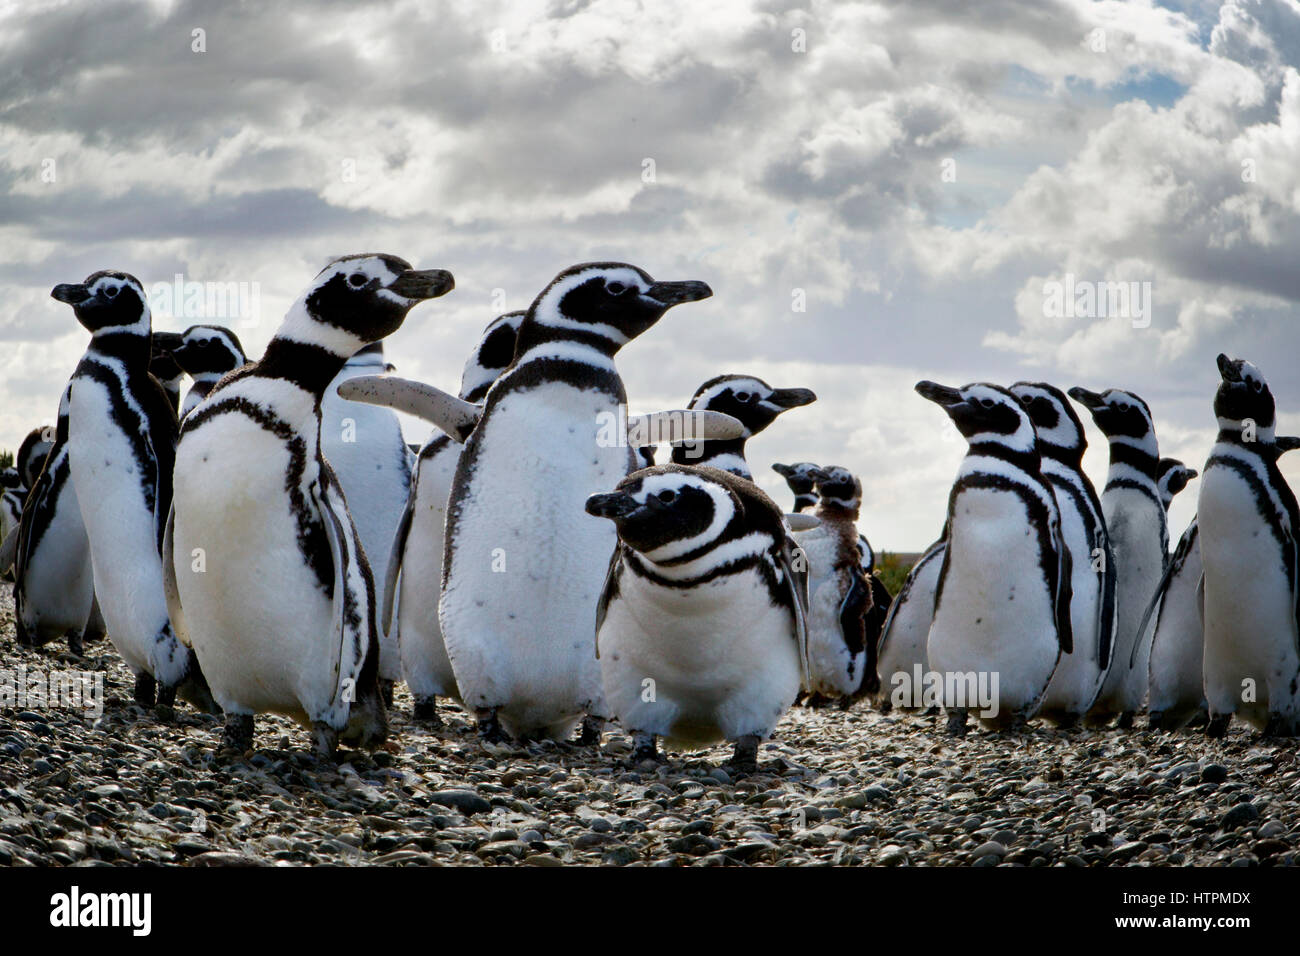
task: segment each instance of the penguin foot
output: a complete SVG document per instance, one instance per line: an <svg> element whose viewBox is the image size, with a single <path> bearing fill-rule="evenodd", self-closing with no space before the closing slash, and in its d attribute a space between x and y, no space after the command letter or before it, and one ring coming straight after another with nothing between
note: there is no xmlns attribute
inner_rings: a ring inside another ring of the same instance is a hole
<svg viewBox="0 0 1300 956"><path fill-rule="evenodd" d="M149 708L155 705L157 698L157 684L155 679L150 673L137 674L134 689L134 700L139 706Z"/></svg>
<svg viewBox="0 0 1300 956"><path fill-rule="evenodd" d="M232 750L241 755L253 747L255 726L253 714L227 714L225 720L221 746L221 750Z"/></svg>
<svg viewBox="0 0 1300 956"><path fill-rule="evenodd" d="M431 696L427 697L417 696L414 701L412 719L431 728L439 729L443 727L444 723L438 712L435 697Z"/></svg>
<svg viewBox="0 0 1300 956"><path fill-rule="evenodd" d="M381 696L386 707L391 708L394 702L395 681L380 678L379 683Z"/></svg>
<svg viewBox="0 0 1300 956"><path fill-rule="evenodd" d="M1114 728L1120 730L1131 730L1133 727L1135 715L1133 711L1124 711L1117 717Z"/></svg>
<svg viewBox="0 0 1300 956"><path fill-rule="evenodd" d="M848 711L854 702L854 697L850 695L846 695L839 698L837 702L837 709L842 712Z"/></svg>
<svg viewBox="0 0 1300 956"><path fill-rule="evenodd" d="M312 739L313 751L318 758L326 760L334 760L338 745L338 732L330 725L321 721L313 721L312 726Z"/></svg>
<svg viewBox="0 0 1300 956"><path fill-rule="evenodd" d="M500 744L509 742L509 735L505 733L499 722L496 709L492 709L476 712L476 725L482 743Z"/></svg>
<svg viewBox="0 0 1300 956"><path fill-rule="evenodd" d="M85 653L81 635L72 629L67 632L66 638L69 652L77 657L84 657Z"/></svg>
<svg viewBox="0 0 1300 956"><path fill-rule="evenodd" d="M1296 726L1293 718L1279 714L1272 714L1260 735L1264 737L1280 737L1287 738L1296 736Z"/></svg>
<svg viewBox="0 0 1300 956"><path fill-rule="evenodd" d="M965 736L968 730L967 723L967 710L963 708L955 708L948 713L948 718L946 727L946 731L949 735L956 736Z"/></svg>
<svg viewBox="0 0 1300 956"><path fill-rule="evenodd" d="M177 691L176 685L162 685L157 688L157 701L155 709L156 717L165 722L170 722L174 720L174 708Z"/></svg>
<svg viewBox="0 0 1300 956"><path fill-rule="evenodd" d="M761 738L755 734L740 736L736 741L732 759L723 768L734 774L750 774L758 772L758 748Z"/></svg>
<svg viewBox="0 0 1300 956"><path fill-rule="evenodd" d="M606 722L604 718L590 715L585 715L582 720L580 734L575 742L581 746L599 746L602 738L603 729Z"/></svg>
<svg viewBox="0 0 1300 956"><path fill-rule="evenodd" d="M663 759L657 749L657 734L642 732L634 732L633 738L634 748L631 760L633 765L647 761L658 762Z"/></svg>
<svg viewBox="0 0 1300 956"><path fill-rule="evenodd" d="M1207 722L1205 730L1205 736L1209 739L1221 739L1226 737L1231 719L1231 714L1224 715L1212 715Z"/></svg>

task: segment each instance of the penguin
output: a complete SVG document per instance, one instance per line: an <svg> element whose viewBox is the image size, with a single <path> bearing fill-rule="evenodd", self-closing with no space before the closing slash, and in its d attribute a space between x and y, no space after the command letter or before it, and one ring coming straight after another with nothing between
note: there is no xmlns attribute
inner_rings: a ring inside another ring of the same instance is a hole
<svg viewBox="0 0 1300 956"><path fill-rule="evenodd" d="M182 419L196 407L225 375L247 364L247 358L238 336L229 328L217 325L192 325L179 335L179 341L172 353L176 362L193 381L180 408L180 415Z"/></svg>
<svg viewBox="0 0 1300 956"><path fill-rule="evenodd" d="M95 592L111 641L135 676L135 701L144 707L157 703L165 714L172 706L179 688L196 707L209 707L211 702L195 656L177 641L167 612L159 550L163 521L169 508L177 418L163 387L149 372L152 350L151 314L140 280L124 272L100 271L80 283L57 285L51 297L71 306L79 323L91 333L91 340L69 383L67 410L68 477L74 487L90 547Z"/></svg>
<svg viewBox="0 0 1300 956"><path fill-rule="evenodd" d="M34 487L54 444L56 430L54 426L44 425L31 430L24 439L15 456L15 464L20 476L22 486L29 490Z"/></svg>
<svg viewBox="0 0 1300 956"><path fill-rule="evenodd" d="M981 382L954 389L924 380L915 389L923 397L940 405L970 444L949 498L946 547L939 574L934 614L927 641L928 667L944 677L943 701L950 733L964 734L968 711L978 710L982 726L996 729L1017 726L1036 714L1062 654L1073 650L1070 609L1071 556L1063 541L1054 492L1042 472L1034 425L1017 397L1007 389ZM982 680L991 700L971 701Z"/></svg>
<svg viewBox="0 0 1300 956"><path fill-rule="evenodd" d="M1201 580L1203 573L1199 542L1199 523L1194 515L1176 547L1164 576L1147 610L1147 619L1155 621L1149 666L1148 729L1174 731L1206 714L1203 659L1204 653L1204 614L1202 602ZM1300 438L1287 436L1275 439L1275 452L1279 455L1300 446Z"/></svg>
<svg viewBox="0 0 1300 956"><path fill-rule="evenodd" d="M76 493L69 476L67 435L69 386L65 388L60 400L57 423L52 436L45 430L34 430L16 457L30 471L37 453L31 449L51 438L50 450L26 497L17 530L6 537L0 570L13 569L16 634L18 643L35 647L65 637L72 653L81 656L94 604L94 582L88 540Z"/></svg>
<svg viewBox="0 0 1300 956"><path fill-rule="evenodd" d="M176 333L154 330L151 337L151 353L149 365L149 373L162 387L172 408L174 414L178 414L180 406L180 389L184 379L184 372L174 357L174 351L181 343L181 336Z"/></svg>
<svg viewBox="0 0 1300 956"><path fill-rule="evenodd" d="M10 467L0 471L0 541L6 540L11 534L15 534L21 522L22 505L26 495L18 469Z"/></svg>
<svg viewBox="0 0 1300 956"><path fill-rule="evenodd" d="M1098 696L1085 720L1091 725L1099 725L1116 716L1116 727L1130 729L1134 714L1143 707L1146 692L1150 645L1139 629L1146 607L1167 565L1169 548L1166 510L1157 484L1159 455L1153 419L1147 403L1130 392L1112 388L1100 393L1077 387L1069 390L1069 395L1089 410L1096 425L1108 437L1110 457L1109 471L1101 502L1117 574L1116 603L1117 614L1112 662Z"/></svg>
<svg viewBox="0 0 1300 956"><path fill-rule="evenodd" d="M919 711L925 709L919 697L897 692L928 671L927 642L934 613L935 597L946 547L945 540L941 538L930 545L909 571L902 586L890 605L879 636L877 654L878 679L876 701L881 712L889 712L895 706L904 711Z"/></svg>
<svg viewBox="0 0 1300 956"><path fill-rule="evenodd" d="M333 755L339 742L375 747L387 738L387 718L378 683L379 652L374 578L339 482L319 446L322 400L338 373L359 349L396 331L414 305L447 293L455 284L450 272L414 269L398 256L363 253L332 260L293 305L260 359L226 376L185 419L176 457L174 505L163 544L169 606L186 642L195 649L227 718L222 746L242 752L252 746L257 712L283 713L310 727L314 750L322 757Z"/></svg>
<svg viewBox="0 0 1300 956"><path fill-rule="evenodd" d="M856 543L861 570L871 589L871 602L865 613L864 620L866 639L873 648L873 657L878 646L893 598L888 589L877 573L875 552L864 534L859 532ZM784 478L795 497L793 510L796 515L810 508L815 508L818 500L815 488L816 476L821 470L812 462L800 462L792 465L774 463L771 468ZM875 679L869 678L860 682L858 696L862 695L866 688L876 686Z"/></svg>
<svg viewBox="0 0 1300 956"><path fill-rule="evenodd" d="M350 357L324 394L321 405L320 450L338 478L377 586L387 581L390 553L410 493L411 467L401 424L394 410L346 400L338 395L338 385L354 377L391 371L384 358L382 341L369 344ZM379 676L386 705L392 704L394 684L402 677L397 632L381 620L379 631L380 645Z"/></svg>
<svg viewBox="0 0 1300 956"><path fill-rule="evenodd" d="M625 416L626 394L613 359L622 346L654 325L669 308L713 294L704 282L656 282L634 265L604 262L576 265L560 273L535 299L520 324L513 362L488 390L482 408L415 382L353 380L340 394L388 404L426 416L464 444L449 499L439 622L463 705L474 713L483 740L565 738L582 722L582 743L597 744L605 716L598 666L591 640L581 638L594 613L615 536L612 527L583 521L580 508L593 489L612 487L633 469L636 459L631 436L639 432ZM444 408L445 416L419 404L421 396Z"/></svg>
<svg viewBox="0 0 1300 956"><path fill-rule="evenodd" d="M1157 467L1157 486L1164 509L1167 513L1174 498L1186 488L1189 482L1198 476L1197 470L1185 466L1183 462L1176 459L1166 457L1159 459Z"/></svg>
<svg viewBox="0 0 1300 956"><path fill-rule="evenodd" d="M872 602L871 585L862 568L856 526L862 495L862 483L843 466L820 467L815 475L815 489L819 502L815 515L821 522L815 529L795 533L794 538L806 559L808 570L808 627L809 669L807 689L811 695L829 698L846 698L858 692L866 679L868 693L876 691L876 633L868 640L864 617Z"/></svg>
<svg viewBox="0 0 1300 956"><path fill-rule="evenodd" d="M1300 626L1296 620L1300 601L1300 517L1295 496L1278 468L1274 397L1261 371L1252 363L1220 354L1217 359L1221 380L1213 404L1220 431L1201 475L1198 501L1199 549L1203 567L1204 646L1204 685L1209 715L1206 736L1223 737L1234 713L1263 734L1294 736L1300 728Z"/></svg>
<svg viewBox="0 0 1300 956"><path fill-rule="evenodd" d="M412 479L409 499L395 536L384 589L384 609L381 625L385 630L396 627L401 663L401 672L414 699L413 719L436 727L442 724L436 708L436 697L459 699L459 691L439 626L438 607L444 555L446 511L454 476L463 446L440 431L420 448ZM513 360L518 329L526 313L517 310L498 317L484 329L478 345L465 363L459 396L469 403L480 403L497 377Z"/></svg>
<svg viewBox="0 0 1300 956"><path fill-rule="evenodd" d="M808 405L816 400L816 394L805 388L773 388L758 377L736 374L727 374L714 377L700 385L687 407L721 412L740 421L746 429L740 438L728 441L709 441L677 445L672 448L671 460L678 464L707 465L729 471L741 477L752 480L752 475L745 458L745 445L748 439L763 431L781 414L791 409Z"/></svg>
<svg viewBox="0 0 1300 956"><path fill-rule="evenodd" d="M1083 471L1082 459L1087 446L1083 425L1064 392L1046 383L1018 382L1010 388L1024 406L1035 428L1042 472L1054 492L1064 543L1071 555L1071 629L1074 650L1062 656L1039 710L1039 715L1060 727L1073 726L1092 707L1111 664L1116 618L1116 569L1100 501L1091 481Z"/></svg>
<svg viewBox="0 0 1300 956"><path fill-rule="evenodd" d="M807 668L807 634L803 601L792 566L792 551L780 509L751 482L713 467L669 464L641 470L621 480L613 492L592 495L585 504L587 513L613 522L619 536L596 612L596 641L605 698L611 715L634 737L634 762L657 759L657 737L664 737L670 748L699 748L725 740L735 745L731 766L743 774L757 770L757 750L795 700Z"/></svg>

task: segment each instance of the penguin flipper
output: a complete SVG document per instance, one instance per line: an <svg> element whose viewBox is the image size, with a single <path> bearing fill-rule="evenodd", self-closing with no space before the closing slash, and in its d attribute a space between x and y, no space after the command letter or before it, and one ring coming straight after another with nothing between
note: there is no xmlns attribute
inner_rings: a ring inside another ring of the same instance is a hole
<svg viewBox="0 0 1300 956"><path fill-rule="evenodd" d="M811 689L811 668L807 619L807 594L808 582L807 559L804 553L790 537L786 537L779 545L776 560L785 582L795 623L795 634L799 656L802 685L806 692ZM802 569L797 571L794 556L796 549L800 557Z"/></svg>
<svg viewBox="0 0 1300 956"><path fill-rule="evenodd" d="M473 430L483 415L483 406L470 403L430 385L394 376L367 375L354 377L339 384L336 392L346 400L390 407L429 421L458 442L463 442Z"/></svg>
<svg viewBox="0 0 1300 956"><path fill-rule="evenodd" d="M1070 609L1072 597L1072 569L1073 559L1061 533L1059 520L1053 536L1057 549L1057 576L1055 592L1055 620L1060 648L1063 653L1072 653L1074 647Z"/></svg>
<svg viewBox="0 0 1300 956"><path fill-rule="evenodd" d="M322 459L320 480L313 492L328 543L333 564L333 597L331 650L335 679L335 691L328 710L329 722L339 730L346 724L352 702L360 699L362 671L368 656L378 650L373 603L364 607L368 592L373 596L373 578L367 583L368 570L345 498L331 467ZM327 716L308 715L317 720Z"/></svg>
<svg viewBox="0 0 1300 956"><path fill-rule="evenodd" d="M173 632L181 643L187 647L192 647L180 597L174 563L174 533L175 515L174 505L168 508L161 548L164 590L167 609Z"/></svg>
<svg viewBox="0 0 1300 956"><path fill-rule="evenodd" d="M627 420L628 441L633 447L637 447L667 443L674 445L705 440L733 440L745 436L745 426L732 416L720 412L700 409L671 410L636 416L630 416Z"/></svg>
<svg viewBox="0 0 1300 956"><path fill-rule="evenodd" d="M618 582L622 544L616 542L611 557L597 607L595 625L595 649L597 660L600 656L599 647L599 634L607 614L609 603L618 592Z"/></svg>
<svg viewBox="0 0 1300 956"><path fill-rule="evenodd" d="M1154 619L1158 628L1159 615L1164 596L1174 575L1184 564L1189 546L1188 542L1196 525L1194 518L1192 523L1184 533L1172 559L1167 562L1167 566L1158 582L1141 620L1137 633L1139 637L1131 653L1129 667L1134 667L1137 652L1142 636L1146 634L1148 626Z"/></svg>
<svg viewBox="0 0 1300 956"><path fill-rule="evenodd" d="M1114 633L1117 622L1116 611L1116 601L1118 578L1112 549L1108 541L1103 539L1102 554L1104 565L1102 573L1102 599L1098 602L1100 619L1098 626L1098 666L1103 673L1110 668L1115 636Z"/></svg>
<svg viewBox="0 0 1300 956"><path fill-rule="evenodd" d="M21 527L21 518L19 524L15 526L0 545L0 574L8 572L15 562L17 557L19 538Z"/></svg>
<svg viewBox="0 0 1300 956"><path fill-rule="evenodd" d="M788 531L799 532L811 530L821 526L821 520L813 515L802 513L783 513L783 519Z"/></svg>
<svg viewBox="0 0 1300 956"><path fill-rule="evenodd" d="M391 547L384 585L382 620L382 628L385 635L391 631L394 611L397 601L398 582L406 544L413 519L416 487L418 480L418 465L416 474L411 483L406 504L398 524Z"/></svg>

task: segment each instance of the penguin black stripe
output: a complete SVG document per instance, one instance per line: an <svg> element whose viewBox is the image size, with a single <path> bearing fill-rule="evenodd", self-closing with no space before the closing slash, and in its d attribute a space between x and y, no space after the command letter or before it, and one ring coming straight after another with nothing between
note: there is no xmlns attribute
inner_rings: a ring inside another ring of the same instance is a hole
<svg viewBox="0 0 1300 956"><path fill-rule="evenodd" d="M1145 450L1120 441L1111 441L1109 448L1111 465L1122 464L1130 466L1140 473L1150 478L1153 482L1157 480L1159 472L1158 457Z"/></svg>
<svg viewBox="0 0 1300 956"><path fill-rule="evenodd" d="M1118 489L1128 489L1141 492L1162 508L1164 507L1158 492L1151 483L1131 478L1110 478L1102 492Z"/></svg>
<svg viewBox="0 0 1300 956"><path fill-rule="evenodd" d="M1250 489L1259 516L1280 548L1288 576L1294 581L1296 573L1296 558L1292 544L1300 525L1295 499L1275 463L1257 454L1254 462L1220 454L1211 456L1206 462L1206 469L1217 466L1229 469L1236 473ZM1290 529L1285 528L1275 503L1274 494L1278 497L1290 524ZM1289 493L1284 497L1279 493L1284 487Z"/></svg>
<svg viewBox="0 0 1300 956"><path fill-rule="evenodd" d="M314 572L323 591L332 599L334 587L334 576L329 545L323 525L313 517L313 513L302 493L301 486L307 459L306 442L293 427L262 406L242 397L229 397L197 409L186 418L183 429L186 435L202 427L204 423L224 414L241 414L284 443L290 460L285 475L285 489L297 527L297 541L300 552Z"/></svg>

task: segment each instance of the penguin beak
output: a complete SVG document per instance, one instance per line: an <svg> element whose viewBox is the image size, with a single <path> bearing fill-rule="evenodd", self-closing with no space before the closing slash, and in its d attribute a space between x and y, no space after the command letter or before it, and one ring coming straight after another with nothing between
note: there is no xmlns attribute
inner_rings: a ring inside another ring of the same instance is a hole
<svg viewBox="0 0 1300 956"><path fill-rule="evenodd" d="M966 402L958 389L941 385L932 381L924 380L915 385L915 391L924 398L937 404L947 409L951 409Z"/></svg>
<svg viewBox="0 0 1300 956"><path fill-rule="evenodd" d="M775 389L765 401L784 410L808 405L816 401L816 395L812 390L803 388Z"/></svg>
<svg viewBox="0 0 1300 956"><path fill-rule="evenodd" d="M1232 384L1237 384L1241 383L1242 379L1239 365L1226 355L1221 353L1217 357L1217 363L1220 374L1223 381Z"/></svg>
<svg viewBox="0 0 1300 956"><path fill-rule="evenodd" d="M1100 411L1106 407L1106 403L1101 394L1087 390L1081 387L1073 387L1067 392L1071 397L1091 411Z"/></svg>
<svg viewBox="0 0 1300 956"><path fill-rule="evenodd" d="M407 270L387 286L388 291L407 299L419 301L440 297L453 289L455 284L452 274L445 270Z"/></svg>
<svg viewBox="0 0 1300 956"><path fill-rule="evenodd" d="M84 303L91 297L89 290L84 284L58 284L51 292L51 296L61 302L74 306Z"/></svg>
<svg viewBox="0 0 1300 956"><path fill-rule="evenodd" d="M640 507L631 495L623 492L590 495L585 504L585 509L588 514L617 521L628 516Z"/></svg>
<svg viewBox="0 0 1300 956"><path fill-rule="evenodd" d="M671 282L655 282L642 294L668 308L684 303L702 300L712 296L712 290L706 283L696 280Z"/></svg>

